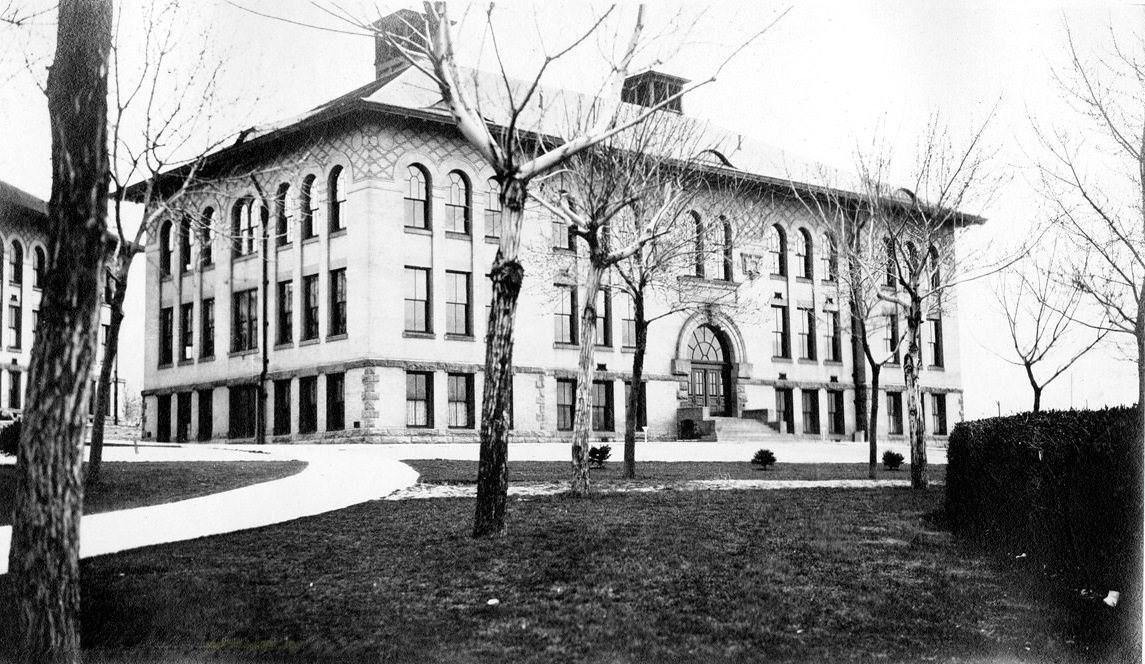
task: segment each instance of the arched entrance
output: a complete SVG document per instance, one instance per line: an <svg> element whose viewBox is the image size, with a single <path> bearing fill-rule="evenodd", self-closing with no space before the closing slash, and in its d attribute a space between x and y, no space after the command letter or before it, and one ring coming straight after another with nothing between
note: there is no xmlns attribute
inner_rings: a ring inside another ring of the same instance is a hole
<svg viewBox="0 0 1145 664"><path fill-rule="evenodd" d="M733 398L731 390L731 363L728 348L720 333L709 325L702 325L695 328L688 346L688 356L691 362L691 374L689 384L689 398L693 405L700 407L708 406L712 416L722 416L731 414Z"/></svg>

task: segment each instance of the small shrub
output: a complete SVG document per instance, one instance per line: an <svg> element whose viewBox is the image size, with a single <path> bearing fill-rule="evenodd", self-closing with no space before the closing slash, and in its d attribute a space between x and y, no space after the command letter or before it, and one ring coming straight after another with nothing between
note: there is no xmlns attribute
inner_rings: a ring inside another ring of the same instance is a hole
<svg viewBox="0 0 1145 664"><path fill-rule="evenodd" d="M765 470L776 463L775 455L769 449L760 449L755 454L751 461L752 464L759 465Z"/></svg>
<svg viewBox="0 0 1145 664"><path fill-rule="evenodd" d="M600 468L602 468L604 464L611 457L611 446L606 444L598 447L594 446L590 447L588 455L590 466Z"/></svg>
<svg viewBox="0 0 1145 664"><path fill-rule="evenodd" d="M17 453L21 430L21 421L17 419L0 430L0 453L9 456L15 456Z"/></svg>
<svg viewBox="0 0 1145 664"><path fill-rule="evenodd" d="M898 470L902 465L905 457L901 454L893 451L888 450L883 453L882 462L887 470Z"/></svg>

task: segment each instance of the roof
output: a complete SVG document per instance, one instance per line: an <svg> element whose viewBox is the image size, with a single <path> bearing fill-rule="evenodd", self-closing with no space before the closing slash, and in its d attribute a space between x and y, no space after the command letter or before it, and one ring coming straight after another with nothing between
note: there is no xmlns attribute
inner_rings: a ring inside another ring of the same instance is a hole
<svg viewBox="0 0 1145 664"><path fill-rule="evenodd" d="M47 203L40 199L6 182L0 181L0 208L5 211L16 210L23 214L47 220Z"/></svg>

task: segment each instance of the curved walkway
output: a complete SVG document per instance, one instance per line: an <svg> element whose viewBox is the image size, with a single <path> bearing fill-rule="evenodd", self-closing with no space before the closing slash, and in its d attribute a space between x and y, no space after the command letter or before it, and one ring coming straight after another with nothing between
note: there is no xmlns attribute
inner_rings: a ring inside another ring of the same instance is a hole
<svg viewBox="0 0 1145 664"><path fill-rule="evenodd" d="M297 447L283 446L262 450L208 446L152 446L139 446L137 454L131 446L105 447L105 461L301 460L309 464L299 473L285 478L182 501L86 516L81 521L81 557L90 557L145 546L191 539L269 525L335 510L383 497L417 482L418 473L407 465L375 455L364 454L350 446ZM11 526L0 527L0 574L7 573Z"/></svg>

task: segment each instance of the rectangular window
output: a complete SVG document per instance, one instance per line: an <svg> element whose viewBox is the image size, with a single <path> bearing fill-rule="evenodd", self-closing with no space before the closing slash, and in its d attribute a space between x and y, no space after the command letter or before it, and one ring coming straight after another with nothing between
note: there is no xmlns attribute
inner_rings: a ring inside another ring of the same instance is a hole
<svg viewBox="0 0 1145 664"><path fill-rule="evenodd" d="M167 365L173 363L173 308L169 307L165 307L160 310L159 340L159 365Z"/></svg>
<svg viewBox="0 0 1145 664"><path fill-rule="evenodd" d="M474 422L473 374L448 374L447 380L448 400L448 427L453 428L473 428Z"/></svg>
<svg viewBox="0 0 1145 664"><path fill-rule="evenodd" d="M575 406L576 379L557 379L557 429L560 431L572 431L574 422Z"/></svg>
<svg viewBox="0 0 1145 664"><path fill-rule="evenodd" d="M471 305L471 277L470 272L446 271L446 334L466 336L472 336Z"/></svg>
<svg viewBox="0 0 1145 664"><path fill-rule="evenodd" d="M791 388L775 388L776 402L776 421L785 426L781 430L782 433L794 433L793 391Z"/></svg>
<svg viewBox="0 0 1145 664"><path fill-rule="evenodd" d="M773 357L790 358L790 341L788 323L787 305L772 305L773 317Z"/></svg>
<svg viewBox="0 0 1145 664"><path fill-rule="evenodd" d="M818 390L801 389L803 410L803 433L812 434L818 434L820 431L819 408L819 394Z"/></svg>
<svg viewBox="0 0 1145 664"><path fill-rule="evenodd" d="M290 344L293 340L293 283L291 279L277 283L277 298L276 317L277 321L276 332L276 344Z"/></svg>
<svg viewBox="0 0 1145 664"><path fill-rule="evenodd" d="M625 348L634 348L636 345L636 321L635 304L634 300L631 296L626 294L623 298L624 306L622 313L622 346Z"/></svg>
<svg viewBox="0 0 1145 664"><path fill-rule="evenodd" d="M345 374L340 372L326 375L326 431L338 431L345 429Z"/></svg>
<svg viewBox="0 0 1145 664"><path fill-rule="evenodd" d="M613 385L612 381L593 381L592 418L594 431L614 431L614 416Z"/></svg>
<svg viewBox="0 0 1145 664"><path fill-rule="evenodd" d="M181 340L179 361L188 361L193 359L193 303L182 303L180 309L180 328Z"/></svg>
<svg viewBox="0 0 1145 664"><path fill-rule="evenodd" d="M22 307L19 305L10 305L9 311L10 346L14 349L20 349L22 345Z"/></svg>
<svg viewBox="0 0 1145 664"><path fill-rule="evenodd" d="M8 371L9 377L9 383L8 404L9 408L18 410L22 408L21 402L22 392L22 373L18 370L12 369Z"/></svg>
<svg viewBox="0 0 1145 664"><path fill-rule="evenodd" d="M486 237L495 238L499 238L501 234L501 224L502 208L499 197L500 193L500 188L495 180L490 180L486 194L486 203L484 211L485 227L485 233Z"/></svg>
<svg viewBox="0 0 1145 664"><path fill-rule="evenodd" d="M233 322L232 341L232 351L238 352L258 349L258 292L256 288L234 293L233 297L232 318Z"/></svg>
<svg viewBox="0 0 1145 664"><path fill-rule="evenodd" d="M946 395L941 393L935 393L931 395L932 405L931 411L933 420L932 425L932 432L936 435L947 435Z"/></svg>
<svg viewBox="0 0 1145 664"><path fill-rule="evenodd" d="M432 332L430 300L430 269L406 266L405 271L406 278L405 291L405 330L411 332L420 332L427 333Z"/></svg>
<svg viewBox="0 0 1145 664"><path fill-rule="evenodd" d="M898 318L897 314L892 313L886 315L886 321L884 330L885 350L887 354L891 359L890 361L895 364L899 364L899 345L900 341L899 337Z"/></svg>
<svg viewBox="0 0 1145 664"><path fill-rule="evenodd" d="M815 310L808 308L799 308L801 326L799 335L800 353L800 357L804 359L816 360L816 353Z"/></svg>
<svg viewBox="0 0 1145 664"><path fill-rule="evenodd" d="M257 416L257 388L253 385L243 385L229 387L229 437L233 439L242 438L248 438L254 436Z"/></svg>
<svg viewBox="0 0 1145 664"><path fill-rule="evenodd" d="M827 395L828 417L829 433L841 435L845 433L844 411L844 392L835 390L828 390Z"/></svg>
<svg viewBox="0 0 1145 664"><path fill-rule="evenodd" d="M888 432L893 435L903 435L902 407L902 392L887 392L887 402Z"/></svg>
<svg viewBox="0 0 1145 664"><path fill-rule="evenodd" d="M319 292L318 275L303 276L303 327L301 340L317 339L319 335Z"/></svg>
<svg viewBox="0 0 1145 664"><path fill-rule="evenodd" d="M202 300L201 315L201 335L200 342L201 346L200 355L201 358L209 358L214 356L214 343L215 333L214 310L214 298L206 298Z"/></svg>
<svg viewBox="0 0 1145 664"><path fill-rule="evenodd" d="M328 332L329 336L347 335L347 289L346 268L339 269L331 270L329 275L330 281L329 287L330 291L330 318Z"/></svg>
<svg viewBox="0 0 1145 664"><path fill-rule="evenodd" d="M317 376L299 377L299 417L298 427L299 433L314 433L317 429L317 407L318 403L317 390Z"/></svg>
<svg viewBox="0 0 1145 664"><path fill-rule="evenodd" d="M605 289L600 289L598 293L596 304L595 334L596 338L595 343L600 346L612 346L612 339L611 310L612 300L610 292Z"/></svg>
<svg viewBox="0 0 1145 664"><path fill-rule="evenodd" d="M943 346L942 323L941 318L935 318L930 320L930 332L928 340L931 362L931 366L940 367L944 367L944 351Z"/></svg>
<svg viewBox="0 0 1145 664"><path fill-rule="evenodd" d="M637 395L636 412L636 427L640 429L647 426L646 397L646 382L642 381L640 384L639 394ZM631 381L625 381L625 401L626 407L629 402L630 394L632 387Z"/></svg>
<svg viewBox="0 0 1145 664"><path fill-rule="evenodd" d="M842 343L840 321L840 315L838 311L826 311L828 325L826 342L828 355L826 359L829 361L838 362L842 362Z"/></svg>
<svg viewBox="0 0 1145 664"><path fill-rule="evenodd" d="M213 390L209 389L202 389L197 392L198 398L198 440L203 441L211 440L213 433Z"/></svg>
<svg viewBox="0 0 1145 664"><path fill-rule="evenodd" d="M429 372L406 372L406 397L407 427L428 428L433 427L432 408L432 382L433 374Z"/></svg>
<svg viewBox="0 0 1145 664"><path fill-rule="evenodd" d="M576 286L565 286L557 285L556 289L557 305L554 322L555 327L554 334L556 343L571 344L577 344L577 327L576 323L577 301Z"/></svg>
<svg viewBox="0 0 1145 664"><path fill-rule="evenodd" d="M274 410L273 435L285 435L291 433L291 379L274 380Z"/></svg>
<svg viewBox="0 0 1145 664"><path fill-rule="evenodd" d="M559 219L553 219L552 225L553 249L559 249L576 250L576 236L571 226L563 220Z"/></svg>

